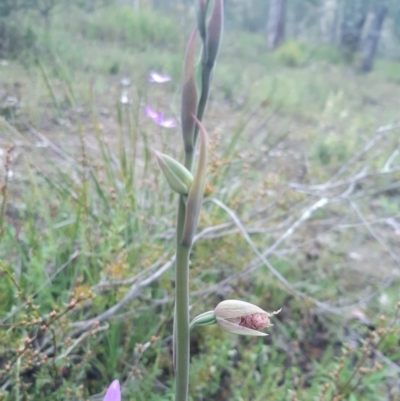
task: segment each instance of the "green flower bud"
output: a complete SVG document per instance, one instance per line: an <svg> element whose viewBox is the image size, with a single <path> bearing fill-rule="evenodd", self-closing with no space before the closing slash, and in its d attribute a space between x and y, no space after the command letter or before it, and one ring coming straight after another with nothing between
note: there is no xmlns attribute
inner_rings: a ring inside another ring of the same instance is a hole
<svg viewBox="0 0 400 401"><path fill-rule="evenodd" d="M193 177L189 170L181 164L169 156L156 151L154 151L157 161L167 180L172 190L182 195L187 195L193 181Z"/></svg>

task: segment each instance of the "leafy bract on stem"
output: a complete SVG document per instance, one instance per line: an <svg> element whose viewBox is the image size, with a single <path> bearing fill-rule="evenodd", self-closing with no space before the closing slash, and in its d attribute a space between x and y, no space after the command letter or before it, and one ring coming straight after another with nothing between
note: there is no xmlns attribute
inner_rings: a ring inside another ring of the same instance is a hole
<svg viewBox="0 0 400 401"><path fill-rule="evenodd" d="M207 133L199 120L193 116L200 130L199 157L192 185L189 192L186 204L186 213L183 233L182 235L181 244L185 247L190 248L196 231L201 207L203 199L205 185L207 165L208 156L207 143Z"/></svg>
<svg viewBox="0 0 400 401"><path fill-rule="evenodd" d="M197 87L195 76L195 66L194 68L195 58L197 29L195 29L191 35L187 46L184 64L182 93L181 102L181 116L182 132L185 154L185 165L190 170L192 166L193 155L195 146L194 136L195 121L192 116L196 113L198 100Z"/></svg>

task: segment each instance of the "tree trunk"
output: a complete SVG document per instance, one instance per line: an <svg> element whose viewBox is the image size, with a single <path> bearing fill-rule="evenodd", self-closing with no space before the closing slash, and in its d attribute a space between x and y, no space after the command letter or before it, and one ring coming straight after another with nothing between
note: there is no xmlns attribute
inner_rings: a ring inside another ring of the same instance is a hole
<svg viewBox="0 0 400 401"><path fill-rule="evenodd" d="M386 2L382 0L378 0L375 6L373 18L371 22L367 36L365 40L363 51L363 59L361 69L364 72L368 72L372 70L374 60L376 53L381 32L383 23L386 16L387 10L387 6Z"/></svg>
<svg viewBox="0 0 400 401"><path fill-rule="evenodd" d="M338 16L338 7L337 0L324 0L322 4L320 23L321 32L324 42L329 43L335 43L336 39L337 24Z"/></svg>
<svg viewBox="0 0 400 401"><path fill-rule="evenodd" d="M345 0L342 24L341 25L341 32L340 43L350 61L360 46L362 32L367 14L367 0Z"/></svg>
<svg viewBox="0 0 400 401"><path fill-rule="evenodd" d="M268 45L271 50L276 48L283 42L285 34L286 5L286 0L270 0L270 4L268 22L267 27Z"/></svg>

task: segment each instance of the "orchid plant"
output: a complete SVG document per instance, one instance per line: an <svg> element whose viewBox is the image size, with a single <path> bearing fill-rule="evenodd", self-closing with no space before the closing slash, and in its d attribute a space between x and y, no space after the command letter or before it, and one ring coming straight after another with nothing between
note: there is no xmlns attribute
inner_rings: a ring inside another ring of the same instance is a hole
<svg viewBox="0 0 400 401"><path fill-rule="evenodd" d="M214 69L218 54L223 30L224 0L197 0L197 27L190 36L187 46L183 69L183 77L181 101L181 126L185 159L182 164L167 155L154 151L158 163L172 190L179 194L177 217L176 246L175 287L176 288L173 332L173 363L175 371L175 401L188 401L190 351L189 344L191 331L197 326L207 326L215 323L225 330L236 334L256 336L265 336L261 329L271 326L270 318L281 311L269 313L254 305L238 300L226 300L217 305L215 310L203 313L189 321L189 260L194 236L196 232L205 188L208 155L207 142L208 135L201 121L205 111L210 91ZM155 111L148 104L145 108L146 116L162 127L173 128L177 125L174 119L165 119L163 112ZM202 45L200 72L201 79L199 97L195 71L196 43L197 33L201 37ZM114 381L110 386L103 401L120 401L119 381ZM155 83L164 83L170 81L170 77L156 72L150 72L149 81ZM197 148L198 148L197 164L195 170L193 166Z"/></svg>

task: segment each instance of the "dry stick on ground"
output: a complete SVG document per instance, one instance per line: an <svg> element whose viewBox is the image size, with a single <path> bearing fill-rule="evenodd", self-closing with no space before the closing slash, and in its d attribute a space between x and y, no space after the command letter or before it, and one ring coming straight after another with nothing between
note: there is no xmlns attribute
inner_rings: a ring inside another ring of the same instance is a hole
<svg viewBox="0 0 400 401"><path fill-rule="evenodd" d="M298 219L279 237L277 241L263 253L260 252L257 247L251 239L243 224L234 212L226 205L217 199L209 199L208 201L213 202L228 213L237 226L252 250L257 256L257 258L261 260L262 264L252 263L243 269L240 273L234 274L203 292L211 293L214 292L219 288L250 273L262 265L265 265L284 287L293 295L309 300L322 308L333 313L339 314L339 311L329 305L314 300L305 294L295 289L271 264L266 257L272 254L279 246L283 242L293 234L302 224L304 222L310 218L315 211L326 206L329 202L329 198L322 198L303 212L299 219Z"/></svg>
<svg viewBox="0 0 400 401"><path fill-rule="evenodd" d="M396 129L400 129L400 124L393 124L390 125L379 127L372 139L366 143L362 150L355 155L347 162L324 184L310 185L305 185L294 183L290 184L291 187L295 189L310 191L323 191L335 188L342 185L348 185L351 183L355 183L361 179L369 176L365 170L366 166L357 174L349 179L334 182L334 180L341 176L349 167L353 165L378 143L388 132ZM385 174L389 172L385 167L377 173ZM399 168L390 170L390 172L398 172Z"/></svg>
<svg viewBox="0 0 400 401"><path fill-rule="evenodd" d="M239 228L243 236L253 251L261 261L263 265L267 266L270 271L287 290L292 294L308 301L314 304L323 310L338 315L342 314L344 308L337 308L309 297L308 295L297 290L276 270L266 257L274 252L278 248L280 244L293 234L298 227L305 221L317 210L325 206L330 201L326 198L322 198L305 211L300 218L296 220L288 230L270 247L263 253L260 253L256 246L249 236L240 220L233 211L220 201L215 199L211 200L229 214ZM251 264L241 272L233 275L214 286L209 288L207 292L213 292L219 287L223 286L248 274L257 268L262 264Z"/></svg>
<svg viewBox="0 0 400 401"><path fill-rule="evenodd" d="M400 268L400 257L397 256L393 251L379 236L367 221L361 212L357 204L349 199L348 201L358 217L360 219L371 235L382 247L391 257L396 263Z"/></svg>
<svg viewBox="0 0 400 401"><path fill-rule="evenodd" d="M162 264L165 259L169 255L165 254L151 265L145 268L144 267L140 268L140 272L134 276L128 279L114 280L107 280L101 281L97 284L90 288L93 290L99 289L102 290L107 289L111 287L120 286L131 285L136 282L144 276L155 269L162 265Z"/></svg>
<svg viewBox="0 0 400 401"><path fill-rule="evenodd" d="M346 310L350 310L360 304L361 300L346 306L337 307L312 299L305 294L298 291L276 270L265 257L274 253L277 249L304 221L308 220L315 211L336 199L328 200L327 198L323 198L314 204L303 212L302 216L292 224L286 232L270 247L261 255L257 248L250 238L244 226L234 212L221 202L215 199L211 200L226 211L231 217L242 233L245 239L261 261L263 263L250 263L242 272L232 275L214 286L204 291L197 291L191 295L203 295L207 293L213 292L233 281L248 274L258 268L262 265L266 265L275 277L292 293L304 299L307 299L323 310L335 314L340 315ZM389 277L379 290L361 299L364 301L370 300L393 282L394 277ZM347 195L351 193L353 187L350 187L343 193L343 200L345 200Z"/></svg>
<svg viewBox="0 0 400 401"><path fill-rule="evenodd" d="M369 172L366 166L360 172L353 176L344 180L338 181L331 184L323 187L318 185L310 186L302 185L294 183L290 184L291 188L299 190L303 192L311 194L315 191L322 191L336 188L347 185L354 184L364 179L384 175L394 174L395 173L400 172L400 167L389 169L384 167L383 169L373 172Z"/></svg>
<svg viewBox="0 0 400 401"><path fill-rule="evenodd" d="M51 148L54 152L65 160L67 161L76 168L80 170L82 169L81 165L78 162L59 147L52 142L44 135L38 131L33 127L31 125L27 125L27 128L30 133L34 135L42 141Z"/></svg>
<svg viewBox="0 0 400 401"><path fill-rule="evenodd" d="M88 329L92 325L97 322L101 322L107 319L112 316L126 304L134 299L140 294L143 289L163 275L166 271L172 267L175 261L175 256L174 256L159 269L151 275L144 280L131 286L131 287L127 294L116 304L99 315L91 319L83 321L75 322L70 324L71 327L77 327L79 330L79 332Z"/></svg>
<svg viewBox="0 0 400 401"><path fill-rule="evenodd" d="M97 333L103 331L108 330L109 326L107 322L104 326L100 326L93 329L82 334L79 338L74 341L72 345L65 350L63 354L57 356L56 361L57 361L61 360L65 358L82 342L88 337L92 336ZM52 353L53 351L54 350L50 349L49 348L48 353Z"/></svg>
<svg viewBox="0 0 400 401"><path fill-rule="evenodd" d="M386 162L382 170L381 171L386 173L387 172L391 170L391 166L393 162L400 154L400 150L397 148L389 157Z"/></svg>
<svg viewBox="0 0 400 401"><path fill-rule="evenodd" d="M389 131L392 131L400 128L400 124L389 125L380 127L372 139L366 143L362 150L353 157L339 169L337 173L330 178L327 183L318 185L308 185L292 184L293 188L312 190L326 190L335 188L339 186L346 185L360 181L366 178L374 178L372 177L388 174L393 174L400 171L400 166L392 168L391 166L393 162L400 153L397 148L388 158L383 168L369 173L367 166L364 166L359 173L350 178L339 181L333 182L335 178L339 177L341 175L372 149L374 149L379 142L385 138Z"/></svg>

